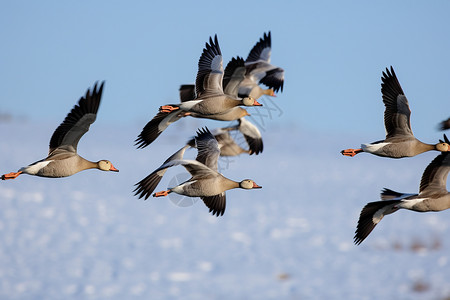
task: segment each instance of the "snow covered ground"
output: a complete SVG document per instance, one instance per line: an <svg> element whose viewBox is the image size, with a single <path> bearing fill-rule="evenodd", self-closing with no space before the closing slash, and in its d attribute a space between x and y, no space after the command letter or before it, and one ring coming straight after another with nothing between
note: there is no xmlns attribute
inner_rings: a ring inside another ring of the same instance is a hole
<svg viewBox="0 0 450 300"><path fill-rule="evenodd" d="M233 179L251 178L264 187L259 190L235 190L227 192L227 209L223 217L212 217L200 200L185 208L175 205L179 198L153 198L143 201L132 195L133 185L156 168L204 124L203 120L183 120L173 125L150 146L142 150L136 150L132 143L145 123L126 125L104 125L99 118L79 144L79 154L90 160L110 159L121 172L117 173L88 170L65 179L50 179L23 175L14 180L0 182L0 299L450 299L450 211L422 214L406 211L400 211L385 218L360 246L353 245L353 236L360 210L368 202L377 200L381 189L386 187L403 192L417 192L423 169L438 153L427 153L411 159L393 160L362 154L352 158L343 157L338 151L378 138L354 137L288 127L275 121L264 126L264 152L258 156L243 156L220 162L224 175ZM0 173L8 173L46 156L50 136L59 123L25 122L13 121L0 123ZM180 166L169 171L157 189L165 189L176 176L185 172ZM196 151L188 150L186 157L195 157ZM216 122L210 127L224 125Z"/></svg>

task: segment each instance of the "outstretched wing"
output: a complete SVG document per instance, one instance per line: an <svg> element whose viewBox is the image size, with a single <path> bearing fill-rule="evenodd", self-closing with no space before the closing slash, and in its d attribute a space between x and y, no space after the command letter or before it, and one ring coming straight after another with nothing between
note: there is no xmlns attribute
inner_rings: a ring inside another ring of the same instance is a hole
<svg viewBox="0 0 450 300"><path fill-rule="evenodd" d="M386 138L390 138L396 136L413 136L410 124L410 117L411 113L407 99L402 89L392 66L391 65L390 71L386 67L386 72L383 73L381 88L382 95L384 106L385 104L384 120L386 132Z"/></svg>
<svg viewBox="0 0 450 300"><path fill-rule="evenodd" d="M242 57L237 56L236 58L232 58L225 68L223 80L223 85L224 93L231 96L238 97L239 86L244 79L245 78L246 70L244 61Z"/></svg>
<svg viewBox="0 0 450 300"><path fill-rule="evenodd" d="M209 45L207 42L198 63L198 71L196 79L196 93L198 98L201 98L205 96L216 95L223 95L223 89L222 82L224 73L223 66L223 61L222 56L217 37L215 34L214 42L210 36Z"/></svg>
<svg viewBox="0 0 450 300"><path fill-rule="evenodd" d="M173 112L164 112L160 111L153 119L146 124L139 135L135 141L135 145L138 149L140 148L144 148L151 144L170 124L178 120L182 117L182 112L177 110Z"/></svg>
<svg viewBox="0 0 450 300"><path fill-rule="evenodd" d="M77 152L77 145L82 136L88 131L90 126L96 119L96 115L100 104L104 83L103 81L99 87L95 84L92 91L88 89L84 97L81 97L78 103L69 113L61 124L55 130L50 140L49 149L49 154L59 147L63 147L67 150L74 152Z"/></svg>
<svg viewBox="0 0 450 300"><path fill-rule="evenodd" d="M250 52L245 62L246 70L246 77L250 78L259 84L261 83L271 88L276 92L280 91L279 90L283 91L284 79L284 71L282 68L275 66L270 63L271 53L271 35L269 30L268 34L264 33L264 35L255 45Z"/></svg>
<svg viewBox="0 0 450 300"><path fill-rule="evenodd" d="M261 134L258 128L252 123L244 118L240 118L239 120L239 124L238 128L245 138L249 146L250 151L250 155L254 153L255 154L257 155L263 151L263 143Z"/></svg>
<svg viewBox="0 0 450 300"><path fill-rule="evenodd" d="M420 185L419 194L427 193L428 194L440 193L444 194L447 193L446 185L448 174L450 170L450 152L441 152L426 168L422 176Z"/></svg>
<svg viewBox="0 0 450 300"><path fill-rule="evenodd" d="M261 78L259 82L271 88L276 92L280 91L282 92L283 91L284 81L284 69L270 65L265 71L265 75Z"/></svg>
<svg viewBox="0 0 450 300"><path fill-rule="evenodd" d="M205 204L209 209L209 212L218 217L223 215L225 211L226 205L226 197L225 192L222 193L214 196L206 197L201 197Z"/></svg>
<svg viewBox="0 0 450 300"><path fill-rule="evenodd" d="M260 39L251 50L245 62L247 63L261 61L261 60L270 63L271 49L271 34L269 30L268 34L264 33L263 38L260 38Z"/></svg>
<svg viewBox="0 0 450 300"><path fill-rule="evenodd" d="M207 127L203 129L199 129L195 138L196 143L198 151L198 154L196 160L210 168L215 171L219 170L218 169L218 158L220 154L220 150L217 141Z"/></svg>
<svg viewBox="0 0 450 300"><path fill-rule="evenodd" d="M139 193L139 198L145 197L145 200L151 195L161 180L168 168L161 169L161 167L149 175L136 184L135 185L136 187L133 192L135 192L136 197ZM163 165L168 163L174 160L182 160L184 155L185 150L191 146L186 145L171 156L163 163Z"/></svg>
<svg viewBox="0 0 450 300"><path fill-rule="evenodd" d="M392 211L396 209L393 207L402 201L400 200L386 200L373 202L368 203L361 211L354 237L354 243L357 245L361 244L372 231L375 227L382 219L386 214L392 213Z"/></svg>

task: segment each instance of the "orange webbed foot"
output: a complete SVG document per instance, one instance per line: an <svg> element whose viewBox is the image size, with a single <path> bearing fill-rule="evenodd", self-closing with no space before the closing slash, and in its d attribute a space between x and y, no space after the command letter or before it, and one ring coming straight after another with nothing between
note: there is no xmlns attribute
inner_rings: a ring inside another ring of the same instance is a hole
<svg viewBox="0 0 450 300"><path fill-rule="evenodd" d="M165 105L160 107L160 112L169 113L179 109L179 107L168 105Z"/></svg>
<svg viewBox="0 0 450 300"><path fill-rule="evenodd" d="M168 195L170 191L168 190L164 191L162 191L154 193L153 196L154 197L161 197L166 196Z"/></svg>
<svg viewBox="0 0 450 300"><path fill-rule="evenodd" d="M3 180L14 179L18 177L22 172L21 171L19 172L13 172L6 174L2 175L1 178Z"/></svg>
<svg viewBox="0 0 450 300"><path fill-rule="evenodd" d="M342 149L341 154L345 156L353 157L357 154L363 151L361 150L363 149L345 149L347 150L343 150Z"/></svg>

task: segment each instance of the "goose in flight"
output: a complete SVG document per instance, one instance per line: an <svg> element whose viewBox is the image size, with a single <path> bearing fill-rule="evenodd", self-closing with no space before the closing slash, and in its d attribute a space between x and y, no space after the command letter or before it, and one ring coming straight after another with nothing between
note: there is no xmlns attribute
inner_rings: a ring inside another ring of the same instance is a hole
<svg viewBox="0 0 450 300"><path fill-rule="evenodd" d="M263 95L275 96L275 92L283 91L284 79L284 71L282 68L275 66L270 63L272 46L271 45L271 31L264 33L263 37L254 45L245 61L245 67L246 69L245 78L240 85L239 90L239 96L249 96L257 99ZM264 89L260 87L260 83L266 85L270 89Z"/></svg>
<svg viewBox="0 0 450 300"><path fill-rule="evenodd" d="M393 68L391 65L390 72L388 68L383 74L381 88L383 102L385 106L384 119L386 134L386 139L368 144L362 144L360 149L350 149L342 150L341 154L352 157L361 152L365 152L384 157L396 158L411 157L427 151L435 150L443 152L449 150L449 144L445 142L441 142L436 144L427 144L420 141L413 135L410 123L410 116L411 112L409 106L408 101L400 85Z"/></svg>
<svg viewBox="0 0 450 300"><path fill-rule="evenodd" d="M354 238L354 242L358 245L363 242L365 238L369 235L374 228L382 219L386 215L391 214L400 209L406 209L419 212L440 211L450 208L450 194L447 190L446 185L448 174L450 170L450 156L449 152L442 152L428 165L423 173L418 194L408 194L396 192L386 188L382 191L381 196L382 201L370 202L361 211ZM449 143L448 138L444 136L445 141Z"/></svg>
<svg viewBox="0 0 450 300"><path fill-rule="evenodd" d="M209 43L206 44L198 63L198 69L195 86L196 99L182 102L178 104L170 104L161 106L157 115L145 126L136 140L135 145L139 148L144 148L150 144L172 123L189 114L196 114L206 118L218 120L222 119L223 114L229 114L234 109L243 106L263 106L251 97L240 98L231 96L224 93L222 81L224 74L222 56L217 37L215 34L214 40L210 37ZM238 118L242 116L243 111L241 109L234 117Z"/></svg>
<svg viewBox="0 0 450 300"><path fill-rule="evenodd" d="M92 91L88 90L85 95L79 101L69 113L65 119L54 132L50 140L49 149L49 153L47 157L28 166L22 168L17 172L12 172L1 176L2 180L14 179L23 173L37 176L54 178L70 176L78 172L88 169L98 169L104 171L110 171L119 172L109 160L101 160L97 162L93 162L85 159L77 154L77 145L82 136L88 131L90 126L96 119L97 112L100 104L104 83L103 81L99 87L95 84Z"/></svg>
<svg viewBox="0 0 450 300"><path fill-rule="evenodd" d="M163 164L157 169L145 178L136 184L135 195L139 195L139 198L145 197L145 200L151 195L167 169L174 166L181 165L190 173L192 177L184 183L164 191L158 192L153 194L154 197L159 197L166 196L173 192L191 197L200 197L213 215L220 216L224 214L226 205L226 198L225 191L236 188L249 189L254 189L261 188L253 180L247 179L238 182L227 178L218 172L217 162L220 154L219 146L217 141L209 130L207 128L199 130L195 139L198 152L196 160L187 160L181 159L185 150L189 145L187 145L174 154Z"/></svg>

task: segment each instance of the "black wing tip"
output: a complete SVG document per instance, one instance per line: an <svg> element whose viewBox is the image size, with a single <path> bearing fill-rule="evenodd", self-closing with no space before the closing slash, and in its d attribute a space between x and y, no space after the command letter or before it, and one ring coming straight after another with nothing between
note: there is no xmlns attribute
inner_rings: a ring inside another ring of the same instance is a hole
<svg viewBox="0 0 450 300"><path fill-rule="evenodd" d="M358 221L357 226L355 233L354 240L355 245L360 245L367 237L376 225L372 221L373 215L377 208L375 208L376 202L370 202L365 205L361 211L360 214Z"/></svg>
<svg viewBox="0 0 450 300"><path fill-rule="evenodd" d="M105 82L105 80L101 81L100 81L100 85L98 89L98 93L102 93L101 92L103 89ZM98 83L99 81L96 81L94 85L94 91L97 90Z"/></svg>
<svg viewBox="0 0 450 300"><path fill-rule="evenodd" d="M230 61L228 63L225 69L233 67L233 69L240 67L245 67L245 62L243 58L239 56L235 56L237 57L232 57Z"/></svg>
<svg viewBox="0 0 450 300"><path fill-rule="evenodd" d="M260 38L259 43L261 43L262 44L270 47L271 45L271 34L270 29L268 32L264 32L262 38Z"/></svg>
<svg viewBox="0 0 450 300"><path fill-rule="evenodd" d="M403 91L399 81L392 66L390 66L390 71L387 67L386 70L382 72L382 76L381 79L382 81L381 86L381 90L383 97L383 101L386 103L385 101L392 101L399 95L405 95Z"/></svg>
<svg viewBox="0 0 450 300"><path fill-rule="evenodd" d="M144 128L137 138L136 138L134 146L138 147L136 148L138 149L142 149L148 146L156 140L162 132L156 129L156 131L151 128L144 127Z"/></svg>
<svg viewBox="0 0 450 300"><path fill-rule="evenodd" d="M235 56L237 57L233 57L232 60L233 62L233 60L242 65L243 66L245 66L245 59L244 61L243 57L239 56Z"/></svg>
<svg viewBox="0 0 450 300"><path fill-rule="evenodd" d="M134 146L138 147L136 148L138 149L142 149L146 147L151 144L151 142L147 142L142 136L142 134L141 134L137 137L139 138L136 138Z"/></svg>
<svg viewBox="0 0 450 300"><path fill-rule="evenodd" d="M274 92L278 92L279 90L283 91L284 81L284 69L283 69L279 67L274 67L276 68L269 70L271 71L267 71L265 76L264 77L260 79L260 83L262 83L270 88L272 88Z"/></svg>
<svg viewBox="0 0 450 300"><path fill-rule="evenodd" d="M264 40L270 48L271 46L271 32L270 30L266 33L268 34L264 33Z"/></svg>
<svg viewBox="0 0 450 300"><path fill-rule="evenodd" d="M87 89L85 95L81 97L78 103L80 107L81 106L87 105L88 102L97 103L96 105L91 105L90 108L89 112L96 113L98 109L99 105L102 95L105 82L106 81L101 81L100 86L98 81L96 81L93 86Z"/></svg>
<svg viewBox="0 0 450 300"><path fill-rule="evenodd" d="M385 71L382 72L382 79L383 83L387 82L391 80L398 82L399 82L393 67L392 66L388 67L390 68L386 67Z"/></svg>
<svg viewBox="0 0 450 300"><path fill-rule="evenodd" d="M136 139L134 145L139 149L145 148L146 147L156 140L162 132L158 128L159 123L167 116L172 112L167 112L159 111L154 118L150 120L143 128L141 132ZM173 105L171 106L175 106L177 105Z"/></svg>
<svg viewBox="0 0 450 300"><path fill-rule="evenodd" d="M246 60L246 62L251 62L256 61L258 60L260 55L264 48L271 48L271 33L269 30L266 34L266 32L263 33L263 37L260 38L250 51L248 56Z"/></svg>
<svg viewBox="0 0 450 300"><path fill-rule="evenodd" d="M253 139L247 138L247 141L249 145L249 155L255 154L256 155L257 155L263 152L263 143L262 139Z"/></svg>
<svg viewBox="0 0 450 300"><path fill-rule="evenodd" d="M138 196L138 199L144 198L144 200L147 200L153 193L157 186L160 182L162 178L162 177L157 174L158 173L153 172L143 179L134 185L135 189L133 190L134 196Z"/></svg>
<svg viewBox="0 0 450 300"><path fill-rule="evenodd" d="M382 77L383 83L386 79L387 80L390 78L396 78L396 75L394 70L392 66L390 66L390 70L387 66L385 69L385 71L382 71Z"/></svg>
<svg viewBox="0 0 450 300"><path fill-rule="evenodd" d="M146 132L145 127L135 140L134 142L136 143L133 145L137 147L137 149L142 149L148 146L154 141L156 140L160 133Z"/></svg>
<svg viewBox="0 0 450 300"><path fill-rule="evenodd" d="M396 192L391 189L387 188L383 188L381 192L381 195L400 195L400 193Z"/></svg>
<svg viewBox="0 0 450 300"><path fill-rule="evenodd" d="M205 43L205 47L203 50L203 54L206 54L210 52L213 52L213 54L218 55L222 55L220 47L218 40L217 34L215 34L214 36L214 40L210 35L209 39L209 43L207 42Z"/></svg>
<svg viewBox="0 0 450 300"><path fill-rule="evenodd" d="M227 64L224 71L224 76L226 75L231 76L235 69L239 67L243 67L245 66L244 61L241 57L237 56L238 57L232 57L230 61Z"/></svg>
<svg viewBox="0 0 450 300"><path fill-rule="evenodd" d="M278 93L279 91L282 92L283 92L284 80L282 80L278 86L273 88L274 92Z"/></svg>
<svg viewBox="0 0 450 300"><path fill-rule="evenodd" d="M214 216L219 217L224 215L226 207L220 208L215 208L211 207L210 209L209 207L209 213L210 213Z"/></svg>
<svg viewBox="0 0 450 300"><path fill-rule="evenodd" d="M197 131L197 137L196 135L195 140L199 140L207 138L214 138L214 137L206 125L205 127L201 128L200 127Z"/></svg>
<svg viewBox="0 0 450 300"><path fill-rule="evenodd" d="M384 200L380 201L370 202L365 205L361 211L357 225L354 238L354 243L357 245L361 244L369 235L371 233L378 223L375 224L373 221L373 217L378 210L384 206L393 204L401 202L400 200ZM387 189L383 190L392 191ZM393 192L396 193L398 192Z"/></svg>
<svg viewBox="0 0 450 300"><path fill-rule="evenodd" d="M204 203L209 209L209 213L216 217L223 216L226 209L226 204L225 195L223 194L217 194L219 195L205 197L201 197L201 198L204 202Z"/></svg>
<svg viewBox="0 0 450 300"><path fill-rule="evenodd" d="M364 216L363 212L364 208L359 219L353 240L355 245L360 245L368 236L372 231L374 228L376 224L374 224L371 220L367 220L372 217Z"/></svg>
<svg viewBox="0 0 450 300"><path fill-rule="evenodd" d="M355 233L355 235L353 239L355 245L358 246L364 241L365 237L363 237L357 236L359 235Z"/></svg>
<svg viewBox="0 0 450 300"><path fill-rule="evenodd" d="M225 210L219 210L213 209L209 209L209 212L214 216L219 217L224 215Z"/></svg>
<svg viewBox="0 0 450 300"><path fill-rule="evenodd" d="M92 88L88 88L84 97L86 100L92 98L96 98L100 99L102 95L105 82L104 80L100 82L100 86L98 85L99 83L98 81L95 82ZM83 98L79 100L81 101Z"/></svg>

